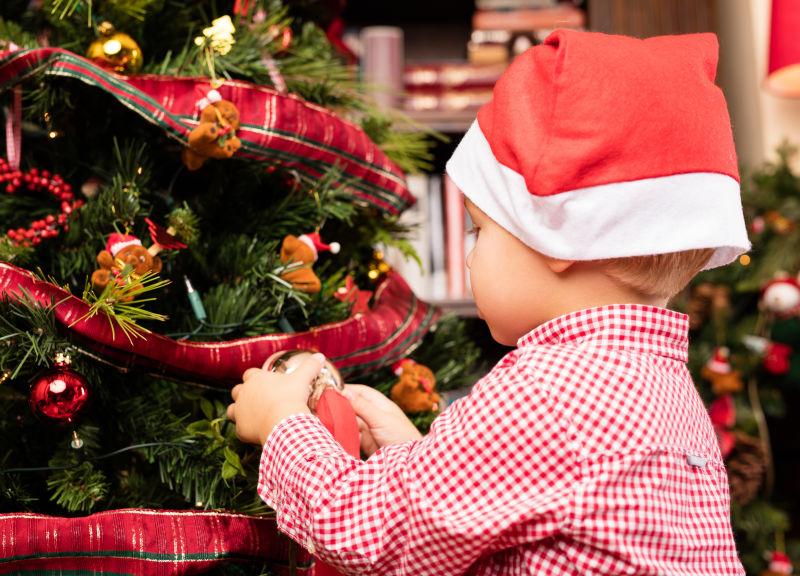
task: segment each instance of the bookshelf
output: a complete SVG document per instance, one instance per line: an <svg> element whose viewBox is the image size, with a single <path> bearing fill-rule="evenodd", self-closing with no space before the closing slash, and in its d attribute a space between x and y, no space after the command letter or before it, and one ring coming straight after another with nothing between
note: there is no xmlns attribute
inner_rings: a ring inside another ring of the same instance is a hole
<svg viewBox="0 0 800 576"><path fill-rule="evenodd" d="M463 135L474 122L478 108L491 97L492 87L515 53L525 49L525 43L538 43L554 28L583 28L587 17L580 0L566 2L555 0L442 0L432 3L427 0L407 0L401 4L360 0L349 0L343 15L360 50L363 79L368 85L383 86L385 90L376 92L376 100L399 111L412 121L404 130L424 129L443 133L449 141L435 143L433 168L428 175L409 175L409 187L419 202L403 216L407 223L423 230L414 246L423 260L423 272L413 263L407 264L387 253L387 261L401 273L420 297L448 312L467 318L477 318L478 314L469 289L465 263L473 238L465 235L468 225L460 199L456 202L444 176L445 164Z"/></svg>
<svg viewBox="0 0 800 576"><path fill-rule="evenodd" d="M468 298L451 299L447 298L443 299L432 299L427 302L440 308L446 313L452 313L463 317L476 318L478 317L478 310L473 300Z"/></svg>

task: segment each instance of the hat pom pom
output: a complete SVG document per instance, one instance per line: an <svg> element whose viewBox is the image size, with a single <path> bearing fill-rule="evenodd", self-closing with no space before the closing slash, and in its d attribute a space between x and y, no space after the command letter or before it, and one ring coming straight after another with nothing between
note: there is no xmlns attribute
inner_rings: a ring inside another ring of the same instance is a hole
<svg viewBox="0 0 800 576"><path fill-rule="evenodd" d="M337 242L332 242L329 244L330 248L330 252L334 254L338 254L339 253L341 249L341 245Z"/></svg>

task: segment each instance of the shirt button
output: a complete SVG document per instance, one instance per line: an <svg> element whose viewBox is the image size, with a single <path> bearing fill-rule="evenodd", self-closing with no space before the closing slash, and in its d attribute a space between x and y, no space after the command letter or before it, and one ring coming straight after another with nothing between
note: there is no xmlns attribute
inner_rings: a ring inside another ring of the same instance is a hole
<svg viewBox="0 0 800 576"><path fill-rule="evenodd" d="M701 468L706 467L707 459L697 455L691 454L686 454L687 462L690 466Z"/></svg>

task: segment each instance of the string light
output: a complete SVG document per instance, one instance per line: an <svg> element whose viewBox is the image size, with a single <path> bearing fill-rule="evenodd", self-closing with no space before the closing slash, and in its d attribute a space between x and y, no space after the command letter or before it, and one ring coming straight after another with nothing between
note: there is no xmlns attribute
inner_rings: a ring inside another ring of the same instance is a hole
<svg viewBox="0 0 800 576"><path fill-rule="evenodd" d="M744 254L740 256L739 261L740 265L744 266L748 266L751 262L751 258L748 254Z"/></svg>

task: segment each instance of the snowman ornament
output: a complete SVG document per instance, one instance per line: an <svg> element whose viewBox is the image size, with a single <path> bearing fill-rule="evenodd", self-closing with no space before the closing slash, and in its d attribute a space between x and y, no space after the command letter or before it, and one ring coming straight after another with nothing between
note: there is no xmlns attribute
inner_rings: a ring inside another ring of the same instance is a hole
<svg viewBox="0 0 800 576"><path fill-rule="evenodd" d="M784 272L778 272L773 279L768 282L762 287L760 303L763 309L781 317L787 317L797 315L800 310L800 282L797 277L793 277Z"/></svg>

